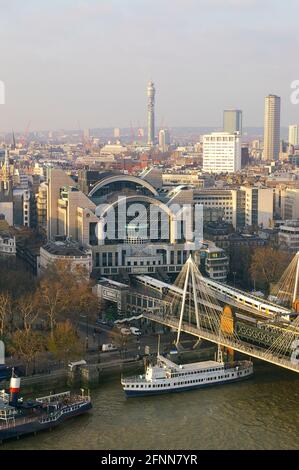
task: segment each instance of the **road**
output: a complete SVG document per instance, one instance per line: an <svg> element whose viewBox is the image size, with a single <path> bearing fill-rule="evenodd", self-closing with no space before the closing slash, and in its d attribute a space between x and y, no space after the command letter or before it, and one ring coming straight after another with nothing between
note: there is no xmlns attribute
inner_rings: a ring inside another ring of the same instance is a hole
<svg viewBox="0 0 299 470"><path fill-rule="evenodd" d="M145 352L145 346L149 347L150 354L154 354L157 353L158 343L158 334L152 332L150 333L144 333L140 336L131 335L126 348L125 357L136 357L137 354L143 355ZM88 325L88 344L89 356L98 356L102 345L113 342L109 334L111 330L111 327L101 324L92 323ZM161 335L160 350L162 352L169 351L173 346L177 334L167 331ZM115 351L111 352L100 352L100 361L104 362L119 358L120 354L120 351ZM185 348L190 349L196 341L188 335L182 335L181 343ZM87 344L87 330L85 322L79 321L78 324L79 331L82 338Z"/></svg>

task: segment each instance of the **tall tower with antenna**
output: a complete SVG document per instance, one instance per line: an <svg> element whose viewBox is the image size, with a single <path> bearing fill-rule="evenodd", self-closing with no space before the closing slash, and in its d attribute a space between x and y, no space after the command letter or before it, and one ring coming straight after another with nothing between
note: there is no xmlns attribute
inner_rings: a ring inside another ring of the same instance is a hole
<svg viewBox="0 0 299 470"><path fill-rule="evenodd" d="M156 92L154 84L152 81L149 81L147 89L147 96L148 100L147 109L147 113L148 135L148 144L149 146L153 146L155 142L155 92Z"/></svg>

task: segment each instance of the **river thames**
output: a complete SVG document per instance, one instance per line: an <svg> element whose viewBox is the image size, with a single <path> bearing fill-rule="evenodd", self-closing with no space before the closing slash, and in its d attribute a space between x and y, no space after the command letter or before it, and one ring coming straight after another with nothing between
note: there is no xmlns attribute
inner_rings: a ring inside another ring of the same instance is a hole
<svg viewBox="0 0 299 470"><path fill-rule="evenodd" d="M103 450L126 449L165 450L186 449L190 450L217 449L299 449L299 375L267 365L260 364L255 367L255 375L246 381L187 392L151 397L126 399L120 385L119 379L106 380L97 388L92 390L93 410L88 414L72 419L51 432L44 432L36 436L27 437L4 444L1 449L87 449Z"/></svg>

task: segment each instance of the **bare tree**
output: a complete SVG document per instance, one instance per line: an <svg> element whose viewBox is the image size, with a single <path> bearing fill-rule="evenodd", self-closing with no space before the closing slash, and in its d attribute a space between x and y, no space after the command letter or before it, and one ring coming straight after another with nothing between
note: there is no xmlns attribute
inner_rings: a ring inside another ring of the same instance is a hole
<svg viewBox="0 0 299 470"><path fill-rule="evenodd" d="M45 344L44 339L41 334L33 331L18 330L13 333L11 340L11 345L10 347L11 351L23 360L24 360L26 367L26 373L27 375L30 366L39 354L45 350Z"/></svg>
<svg viewBox="0 0 299 470"><path fill-rule="evenodd" d="M254 252L251 261L250 270L250 274L252 278L256 283L264 288L269 291L270 284L279 280L283 272L286 268L290 261L290 254L280 250L274 248L269 246L270 247L257 247Z"/></svg>
<svg viewBox="0 0 299 470"><path fill-rule="evenodd" d="M9 323L10 325L10 330L13 317L13 310L12 303L13 305L12 299L9 293L7 292L2 292L4 293L0 293L0 336L4 336L4 335L7 331Z"/></svg>
<svg viewBox="0 0 299 470"><path fill-rule="evenodd" d="M37 307L36 296L33 294L28 294L19 298L16 303L16 309L18 313L19 318L22 324L22 328L27 332L31 330L37 319L39 315L39 312Z"/></svg>

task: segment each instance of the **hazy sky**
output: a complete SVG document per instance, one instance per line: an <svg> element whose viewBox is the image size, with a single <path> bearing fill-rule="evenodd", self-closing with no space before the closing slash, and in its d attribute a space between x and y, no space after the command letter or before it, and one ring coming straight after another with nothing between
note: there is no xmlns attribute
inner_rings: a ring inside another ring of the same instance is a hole
<svg viewBox="0 0 299 470"><path fill-rule="evenodd" d="M290 83L299 78L299 0L0 0L0 79L6 84L6 105L0 105L0 131L12 129L24 130L30 120L32 129L79 128L96 127L126 127L146 124L146 86L149 79L155 81L157 125L180 126L221 126L223 108L236 107L244 111L244 124L250 126L263 126L264 96L271 92L282 96L282 125L299 122L299 105L290 104Z"/></svg>

